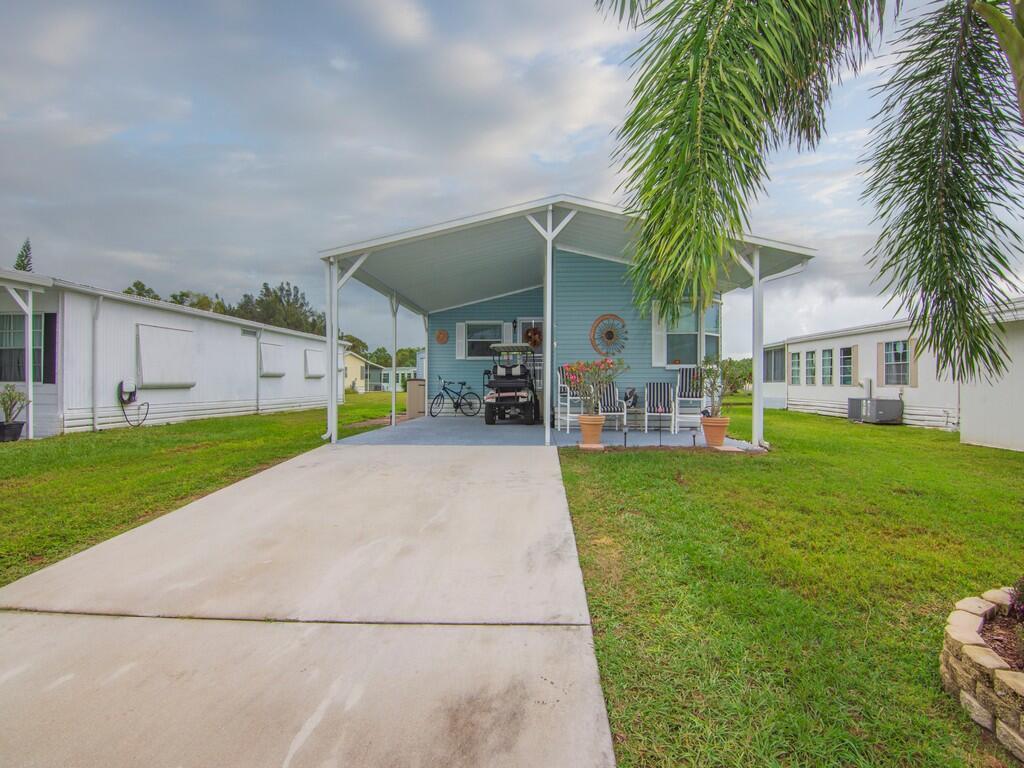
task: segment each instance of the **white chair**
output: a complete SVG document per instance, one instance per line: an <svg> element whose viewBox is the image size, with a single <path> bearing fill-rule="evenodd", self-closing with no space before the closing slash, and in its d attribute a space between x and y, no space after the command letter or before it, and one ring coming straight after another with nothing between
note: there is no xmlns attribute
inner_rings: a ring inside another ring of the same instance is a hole
<svg viewBox="0 0 1024 768"><path fill-rule="evenodd" d="M649 417L653 416L661 418L668 417L670 432L675 422L675 398L672 384L668 382L650 382L645 384L644 427L645 434L649 427Z"/></svg>
<svg viewBox="0 0 1024 768"><path fill-rule="evenodd" d="M615 420L616 428L620 430L625 427L627 416L626 403L624 399L620 397L617 387L614 383L608 383L602 387L598 397L599 407L599 414L609 416Z"/></svg>
<svg viewBox="0 0 1024 768"><path fill-rule="evenodd" d="M556 414L556 430L561 430L563 425L567 434L570 430L572 420L577 418L582 412L582 400L577 386L568 382L565 375L564 366L559 366L557 370L558 388Z"/></svg>
<svg viewBox="0 0 1024 768"><path fill-rule="evenodd" d="M701 414L704 400L699 369L685 367L679 369L675 393L672 433L677 433L682 429L697 430L701 429Z"/></svg>

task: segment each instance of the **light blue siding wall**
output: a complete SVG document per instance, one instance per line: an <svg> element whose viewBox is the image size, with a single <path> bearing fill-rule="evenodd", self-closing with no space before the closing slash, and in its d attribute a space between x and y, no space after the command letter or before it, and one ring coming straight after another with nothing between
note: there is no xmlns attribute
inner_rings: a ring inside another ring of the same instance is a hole
<svg viewBox="0 0 1024 768"><path fill-rule="evenodd" d="M456 323L473 320L510 322L525 317L541 317L543 312L543 290L538 288L466 306L429 315L428 336L428 401L439 389L438 376L455 381L466 381L473 391L481 395L482 373L490 364L490 360L456 360ZM436 332L443 328L448 332L449 338L446 344L437 344Z"/></svg>
<svg viewBox="0 0 1024 768"><path fill-rule="evenodd" d="M647 382L666 381L675 383L677 371L652 367L652 326L650 316L642 318L634 304L626 264L559 251L555 255L554 276L555 365L600 358L590 342L590 330L595 319L603 313L615 313L624 319L627 335L624 351L620 356L630 367L618 380L620 391L636 386L642 397L643 385Z"/></svg>

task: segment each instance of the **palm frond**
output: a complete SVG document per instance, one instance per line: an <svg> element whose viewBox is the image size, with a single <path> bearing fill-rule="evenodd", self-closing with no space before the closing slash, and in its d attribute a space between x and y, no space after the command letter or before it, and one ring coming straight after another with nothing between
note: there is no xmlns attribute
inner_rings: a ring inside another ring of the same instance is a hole
<svg viewBox="0 0 1024 768"><path fill-rule="evenodd" d="M885 0L602 0L601 4L631 18L646 34L634 58L636 79L631 110L619 134L619 154L625 172L629 207L641 216L632 271L636 303L645 310L653 301L667 318L675 319L685 296L711 301L722 256L733 254L733 242L745 229L749 201L761 190L766 177L765 155L786 140L814 146L821 136L825 106L841 66L859 62L884 14Z"/></svg>
<svg viewBox="0 0 1024 768"><path fill-rule="evenodd" d="M883 227L872 258L880 277L912 320L912 331L923 346L935 352L939 368L963 380L1004 371L1006 352L997 326L991 324L987 305L1005 306L1012 277L1009 264L1012 254L1021 254L1021 238L1008 222L1019 213L1024 181L1024 163L1019 147L1024 141L1024 127L1016 113L1015 95L1006 64L993 33L964 0L940 0L924 17L903 22L897 46L902 51L881 89L885 99L876 120L867 160L870 167L865 196L874 202Z"/></svg>

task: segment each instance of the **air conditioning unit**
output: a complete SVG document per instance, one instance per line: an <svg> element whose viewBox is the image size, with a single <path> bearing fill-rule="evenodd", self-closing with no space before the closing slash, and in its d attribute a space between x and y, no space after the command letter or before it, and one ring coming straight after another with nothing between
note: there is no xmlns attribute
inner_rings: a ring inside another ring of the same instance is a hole
<svg viewBox="0 0 1024 768"><path fill-rule="evenodd" d="M852 422L858 422L880 424L902 424L903 401L899 399L886 399L870 398L848 398L848 419Z"/></svg>

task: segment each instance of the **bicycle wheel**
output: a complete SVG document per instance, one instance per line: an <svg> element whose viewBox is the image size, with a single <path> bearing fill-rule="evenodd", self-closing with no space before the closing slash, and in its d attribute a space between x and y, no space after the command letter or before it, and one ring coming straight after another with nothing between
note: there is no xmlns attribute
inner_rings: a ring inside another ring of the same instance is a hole
<svg viewBox="0 0 1024 768"><path fill-rule="evenodd" d="M468 392L463 395L459 402L459 408L466 416L475 416L480 412L482 400L476 393Z"/></svg>
<svg viewBox="0 0 1024 768"><path fill-rule="evenodd" d="M444 392L438 392L432 400L430 407L430 416L435 417L439 415L443 409L444 399Z"/></svg>

